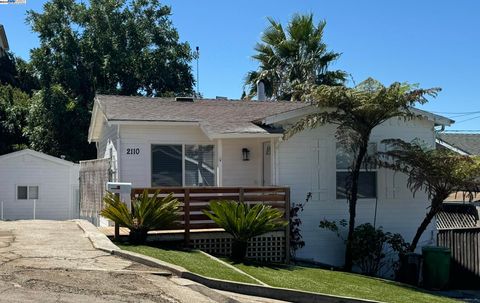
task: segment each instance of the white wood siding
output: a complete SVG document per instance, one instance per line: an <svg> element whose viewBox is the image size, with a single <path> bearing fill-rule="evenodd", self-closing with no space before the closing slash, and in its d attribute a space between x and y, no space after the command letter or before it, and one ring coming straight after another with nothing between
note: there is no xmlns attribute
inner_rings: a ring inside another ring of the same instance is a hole
<svg viewBox="0 0 480 303"><path fill-rule="evenodd" d="M323 219L333 220L348 219L348 206L345 200L336 200L336 149L335 128L331 126L326 126L311 130L305 131L278 145L277 158L279 185L291 186L291 202L303 203L308 192L312 193L312 198L301 215L302 223L301 227L306 246L298 252L298 257L334 265L343 265L344 243L332 232L326 231L319 228L319 222ZM411 241L416 230L424 216L428 205L428 201L425 193L417 193L415 198L406 187L406 175L382 169L377 174L378 197L376 225L383 227L385 231L402 234L407 241ZM385 138L399 138L409 141L417 138L434 147L433 123L425 120L419 120L406 122L395 119L387 122L375 129L372 135L372 142L377 142L380 149L385 148L378 143ZM358 201L357 208L357 224L369 222L373 224L375 213L375 199L363 199ZM421 244L432 239L433 225L431 225L421 239Z"/></svg>
<svg viewBox="0 0 480 303"><path fill-rule="evenodd" d="M78 218L78 206L75 200L75 192L78 188L79 167L75 166L70 167L66 165L59 164L30 155L23 155L0 161L0 200L4 205L4 218L9 220L24 219L33 219L33 200L17 200L17 185L24 185L39 186L39 198L36 204L36 219L45 219L62 220Z"/></svg>
<svg viewBox="0 0 480 303"><path fill-rule="evenodd" d="M142 126L122 125L120 129L120 150L118 151L120 155L120 178L122 182L131 182L134 187L151 187L151 145L158 144L215 144L215 142L207 138L198 126ZM127 148L139 148L140 152L138 155L126 154Z"/></svg>
<svg viewBox="0 0 480 303"><path fill-rule="evenodd" d="M262 186L262 139L223 139L223 186ZM250 152L250 161L243 161L242 152L242 148L247 148Z"/></svg>

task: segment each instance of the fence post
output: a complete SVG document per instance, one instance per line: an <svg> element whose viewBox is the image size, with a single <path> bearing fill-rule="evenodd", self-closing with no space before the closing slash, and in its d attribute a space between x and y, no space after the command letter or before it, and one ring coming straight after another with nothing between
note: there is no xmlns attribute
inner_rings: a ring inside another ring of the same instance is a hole
<svg viewBox="0 0 480 303"><path fill-rule="evenodd" d="M242 203L244 202L244 188L242 187L240 188L239 189L239 202Z"/></svg>
<svg viewBox="0 0 480 303"><path fill-rule="evenodd" d="M5 202L1 201L1 219L3 222L4 218L4 203Z"/></svg>
<svg viewBox="0 0 480 303"><path fill-rule="evenodd" d="M36 199L34 199L33 202L33 220L36 220Z"/></svg>
<svg viewBox="0 0 480 303"><path fill-rule="evenodd" d="M287 220L288 224L286 227L285 232L285 262L288 264L290 261L290 189L288 186L285 190L285 219Z"/></svg>
<svg viewBox="0 0 480 303"><path fill-rule="evenodd" d="M184 223L185 230L184 235L185 246L189 247L190 245L190 189L185 187L184 192Z"/></svg>

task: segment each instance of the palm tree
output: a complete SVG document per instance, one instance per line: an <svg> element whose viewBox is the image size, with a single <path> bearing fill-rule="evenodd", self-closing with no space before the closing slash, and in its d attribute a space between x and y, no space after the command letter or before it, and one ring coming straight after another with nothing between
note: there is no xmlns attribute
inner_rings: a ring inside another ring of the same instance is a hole
<svg viewBox="0 0 480 303"><path fill-rule="evenodd" d="M234 201L219 200L217 201L211 201L209 205L210 211L203 211L207 216L228 233L232 235L233 239L231 255L232 259L237 260L243 260L246 254L248 246L248 240L252 238L278 229L286 226L289 223L283 219L283 214L280 210L275 209L268 205L258 204L252 207L247 204Z"/></svg>
<svg viewBox="0 0 480 303"><path fill-rule="evenodd" d="M282 25L271 18L267 18L270 24L262 34L261 41L255 47L256 54L252 56L260 65L258 70L247 73L245 80L245 87L249 88L245 98L251 98L256 95L256 86L259 81L264 81L266 96L271 99L290 100L299 100L310 85L342 85L345 81L347 74L342 71L328 71L329 65L339 58L340 54L327 50L327 46L323 41L323 31L327 22L321 21L318 25L314 25L313 14L303 15L296 14L291 20L285 30Z"/></svg>
<svg viewBox="0 0 480 303"><path fill-rule="evenodd" d="M478 157L460 155L445 149L429 149L417 142L412 143L408 143L401 140L393 140L391 139L382 141L390 146L389 150L379 153L381 159L380 164L385 167L406 173L408 177L408 186L414 194L418 191L425 191L430 201L430 208L417 230L409 249L413 252L416 248L421 236L437 213L442 209L443 203L450 195L462 191L465 198L471 201L480 189L480 158Z"/></svg>
<svg viewBox="0 0 480 303"><path fill-rule="evenodd" d="M345 255L345 270L351 271L353 263L352 246L355 226L356 210L358 196L360 172L370 157L367 152L372 131L375 127L392 118L412 119L416 116L410 109L417 102L422 104L427 102L426 96L436 96L440 88L424 89L417 89L413 86L396 82L387 88L374 79L370 78L351 88L340 86L335 87L324 85L319 86L313 89L311 94L307 98L318 111L304 117L288 128L284 136L286 140L295 134L304 130L319 127L326 124L332 124L337 126L336 133L337 140L352 156L347 182L347 198L349 213L348 232Z"/></svg>

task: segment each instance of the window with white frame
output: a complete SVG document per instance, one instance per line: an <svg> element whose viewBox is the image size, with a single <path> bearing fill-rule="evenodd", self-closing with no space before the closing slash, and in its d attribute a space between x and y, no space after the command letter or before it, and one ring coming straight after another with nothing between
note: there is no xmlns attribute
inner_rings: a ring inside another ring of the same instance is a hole
<svg viewBox="0 0 480 303"><path fill-rule="evenodd" d="M19 185L18 187L17 185L17 200L34 200L39 199L39 186L38 186Z"/></svg>
<svg viewBox="0 0 480 303"><path fill-rule="evenodd" d="M347 199L347 190L350 180L349 181L350 168L353 159L353 155L339 144L337 144L336 157L336 199ZM360 199L377 198L377 172L375 167L363 165L359 175L358 188L358 198ZM373 156L376 152L377 147L375 143L369 143L367 156Z"/></svg>
<svg viewBox="0 0 480 303"><path fill-rule="evenodd" d="M178 145L152 145L152 178L151 182L153 187L164 186L215 186L214 145Z"/></svg>

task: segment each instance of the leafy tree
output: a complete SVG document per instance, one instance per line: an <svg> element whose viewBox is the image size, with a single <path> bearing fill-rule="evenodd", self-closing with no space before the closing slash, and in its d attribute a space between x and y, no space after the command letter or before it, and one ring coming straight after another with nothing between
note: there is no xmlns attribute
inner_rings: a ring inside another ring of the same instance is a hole
<svg viewBox="0 0 480 303"><path fill-rule="evenodd" d="M445 149L430 149L418 142L408 143L398 139L383 140L389 147L388 151L380 153L382 161L379 163L383 166L406 173L408 177L408 186L414 194L419 191L426 192L430 201L430 208L417 230L410 246L410 251L414 251L418 244L420 238L434 217L442 208L444 201L452 194L463 192L465 198L471 201L480 189L480 158L472 156L464 156Z"/></svg>
<svg viewBox="0 0 480 303"><path fill-rule="evenodd" d="M25 92L31 95L34 90L39 89L39 85L38 80L35 75L32 66L21 58L15 57L11 52L7 52L4 56L0 57L0 84L8 84L20 89Z"/></svg>
<svg viewBox="0 0 480 303"><path fill-rule="evenodd" d="M23 148L27 145L27 138L22 133L22 129L25 125L29 102L29 96L17 88L15 88L10 85L0 85L0 154L5 154Z"/></svg>
<svg viewBox="0 0 480 303"><path fill-rule="evenodd" d="M248 246L248 241L252 238L275 230L286 226L289 223L283 219L283 213L276 209L264 204L257 204L252 207L248 204L225 200L220 200L216 201L211 201L209 205L210 211L205 210L202 212L228 233L232 235L233 239L231 255L232 259L237 260L241 260L245 258Z"/></svg>
<svg viewBox="0 0 480 303"><path fill-rule="evenodd" d="M297 133L304 130L318 127L328 123L337 125L336 134L338 142L353 156L347 181L347 199L349 207L348 237L346 242L345 269L350 271L352 267L352 244L355 225L356 209L358 197L358 184L360 171L367 158L367 151L371 133L375 127L392 118L411 118L415 116L409 108L416 103L422 104L427 102L426 96L435 96L440 89L436 88L430 89L416 89L410 85L402 83L394 83L387 88L376 80L369 78L353 88L349 88L342 86L332 86L322 85L314 89L308 97L314 107L319 108L317 111L302 118L288 129L284 138L288 138Z"/></svg>
<svg viewBox="0 0 480 303"><path fill-rule="evenodd" d="M313 14L307 15L294 15L285 29L282 25L271 18L267 19L270 24L263 33L261 38L262 42L255 46L256 54L252 56L260 65L258 70L249 72L246 77L245 84L248 88L247 98L251 98L256 95L256 83L261 80L265 83L266 96L273 99L290 100L299 100L310 85L342 85L345 81L347 74L342 71L328 71L329 65L339 58L341 54L326 50L327 46L323 41L323 34L326 22L322 21L317 24L314 23Z"/></svg>
<svg viewBox="0 0 480 303"><path fill-rule="evenodd" d="M31 103L27 117L27 121L24 133L29 140L30 147L35 150L43 152L57 157L64 155L70 160L81 159L81 151L74 145L80 142L85 142L87 139L84 133L76 131L79 118L81 119L79 112L81 109L75 101L69 97L69 96L59 84L54 86L45 88L34 94L31 99Z"/></svg>
<svg viewBox="0 0 480 303"><path fill-rule="evenodd" d="M65 92L76 102L76 127L66 130L73 134L81 132L80 141L74 142L79 155L69 155L75 160L95 157L94 146L88 146L85 139L88 129L94 96L97 92L105 94L160 96L192 94L194 81L190 65L192 54L189 44L179 42L179 35L170 20L171 8L160 4L159 0L92 0L87 4L71 0L51 0L44 5L43 12L29 11L27 19L34 32L38 33L41 45L31 51L31 60L40 79L41 86L46 89L57 84L61 85Z"/></svg>
<svg viewBox="0 0 480 303"><path fill-rule="evenodd" d="M102 216L130 229L129 242L137 244L145 242L149 230L157 229L171 226L179 217L178 213L179 201L171 194L163 198L158 197L159 191L150 196L147 190L132 201L132 210L130 211L125 203L121 201L119 197L112 193L108 192L103 200L106 206L100 213Z"/></svg>

